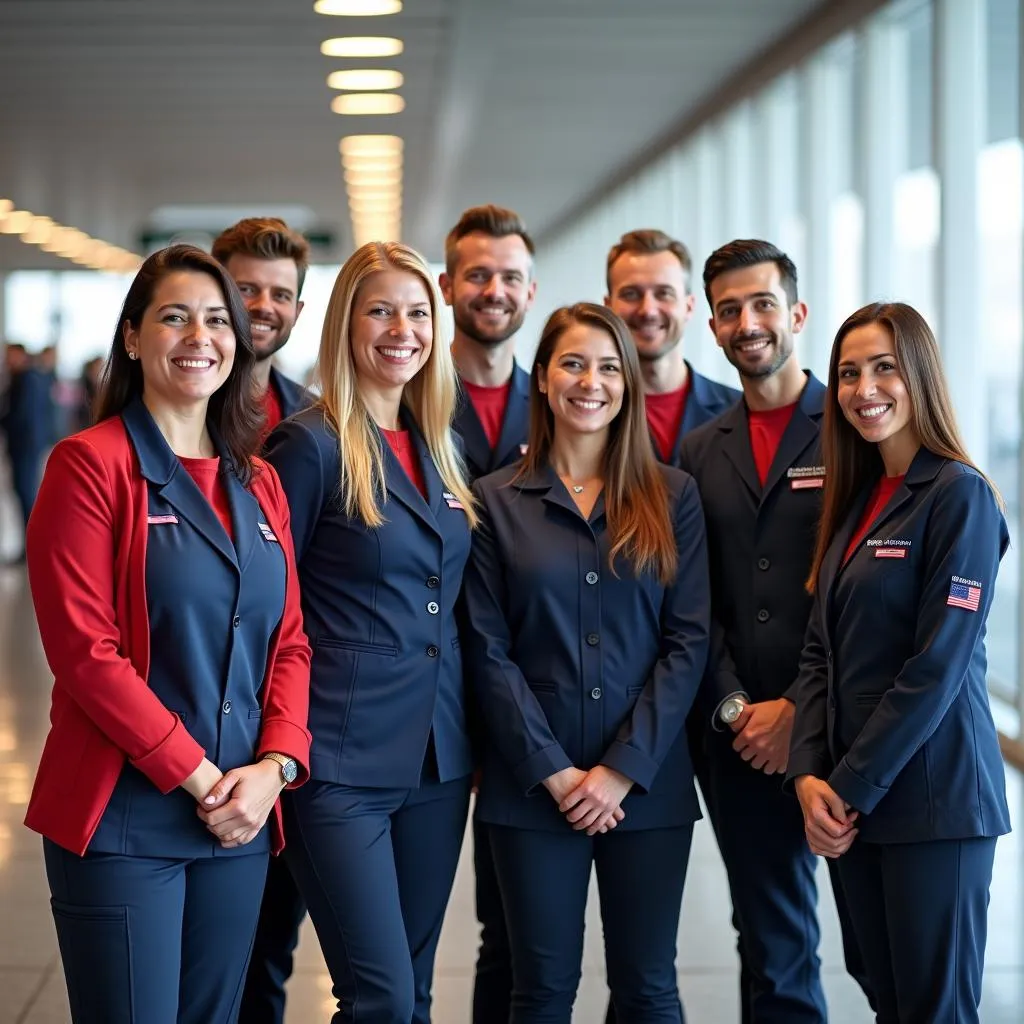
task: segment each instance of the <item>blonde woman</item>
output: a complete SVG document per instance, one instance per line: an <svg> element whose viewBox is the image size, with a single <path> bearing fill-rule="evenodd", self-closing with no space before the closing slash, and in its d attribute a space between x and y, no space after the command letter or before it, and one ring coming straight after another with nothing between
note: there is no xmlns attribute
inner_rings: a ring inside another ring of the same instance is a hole
<svg viewBox="0 0 1024 1024"><path fill-rule="evenodd" d="M332 1021L428 1023L434 954L457 863L467 812L472 764L463 695L462 667L455 611L476 514L449 426L456 397L455 374L448 346L440 335L437 294L423 257L399 243L370 243L355 252L338 275L325 319L318 365L324 396L317 405L280 425L268 440L267 459L278 469L291 506L306 629L312 646L310 797L286 807L286 830L295 848L289 863L307 903L330 970L339 1007Z"/></svg>

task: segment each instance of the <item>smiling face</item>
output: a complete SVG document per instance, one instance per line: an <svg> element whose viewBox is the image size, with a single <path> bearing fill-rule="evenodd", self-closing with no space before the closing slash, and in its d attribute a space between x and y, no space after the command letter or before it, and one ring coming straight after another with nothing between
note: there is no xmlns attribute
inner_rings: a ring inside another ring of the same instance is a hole
<svg viewBox="0 0 1024 1024"><path fill-rule="evenodd" d="M425 282L415 273L395 269L386 269L369 274L357 290L352 303L349 337L356 373L362 387L386 394L402 388L427 364L433 341L433 320L430 296Z"/></svg>
<svg viewBox="0 0 1024 1024"><path fill-rule="evenodd" d="M198 403L206 403L228 378L234 361L236 342L227 304L219 283L210 275L196 271L175 271L162 278L154 289L152 300L135 329L127 321L123 328L125 349L139 360L144 383L143 395L147 405L175 409L190 409Z"/></svg>
<svg viewBox="0 0 1024 1024"><path fill-rule="evenodd" d="M916 436L911 401L896 358L894 339L887 327L875 321L851 330L842 341L839 357L836 397L843 415L865 441L890 446Z"/></svg>
<svg viewBox="0 0 1024 1024"><path fill-rule="evenodd" d="M593 325L577 322L568 327L558 340L546 367L538 367L538 383L547 400L553 415L556 433L587 434L605 433L622 408L625 389L622 360L614 339L607 331Z"/></svg>
<svg viewBox="0 0 1024 1024"><path fill-rule="evenodd" d="M806 317L806 305L798 301L791 306L783 286L778 266L773 262L764 262L723 272L710 283L712 314L710 326L727 359L743 377L754 380L770 377L780 370L794 353L794 335L802 330Z"/></svg>
<svg viewBox="0 0 1024 1024"><path fill-rule="evenodd" d="M264 259L242 253L234 253L226 261L225 268L236 283L250 317L252 342L258 362L268 359L286 344L303 305L298 299L298 267L293 259Z"/></svg>

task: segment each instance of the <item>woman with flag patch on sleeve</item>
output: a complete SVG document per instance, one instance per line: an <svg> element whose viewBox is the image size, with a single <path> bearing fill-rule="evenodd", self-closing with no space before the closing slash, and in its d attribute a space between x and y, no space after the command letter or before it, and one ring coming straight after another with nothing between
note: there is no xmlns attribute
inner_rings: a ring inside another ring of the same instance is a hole
<svg viewBox="0 0 1024 1024"><path fill-rule="evenodd" d="M823 511L808 587L815 598L802 660L787 778L800 799L809 846L817 854L836 859L854 928L878 1003L879 1023L977 1022L986 936L986 918L996 839L1010 830L1003 766L986 690L986 623L1008 534L999 493L968 457L958 431L934 336L919 312L902 303L875 303L852 314L839 330L832 350L823 435L826 476Z"/></svg>

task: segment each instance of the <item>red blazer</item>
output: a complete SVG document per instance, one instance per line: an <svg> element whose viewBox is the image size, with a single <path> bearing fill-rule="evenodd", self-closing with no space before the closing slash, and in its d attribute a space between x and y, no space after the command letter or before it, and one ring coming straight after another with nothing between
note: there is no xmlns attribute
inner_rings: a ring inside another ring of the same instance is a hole
<svg viewBox="0 0 1024 1024"><path fill-rule="evenodd" d="M51 453L28 528L26 544L29 581L44 650L53 675L51 722L26 815L25 825L73 852L83 856L103 814L126 759L165 794L181 784L198 766L206 753L175 714L168 710L147 685L150 657L149 619L146 600L147 484L119 415L62 441ZM310 735L307 729L310 651L303 628L287 501L275 469L260 461L250 487L280 543L286 559L286 598L282 619L272 638L262 692L263 712L258 754L274 750L291 756L301 765L296 787L307 779ZM273 816L273 849L277 853L284 845L279 802Z"/></svg>

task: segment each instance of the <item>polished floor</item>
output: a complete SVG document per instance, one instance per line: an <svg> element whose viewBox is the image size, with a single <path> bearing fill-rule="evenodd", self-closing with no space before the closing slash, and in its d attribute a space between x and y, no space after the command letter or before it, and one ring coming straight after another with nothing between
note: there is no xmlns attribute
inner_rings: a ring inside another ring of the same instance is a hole
<svg viewBox="0 0 1024 1024"><path fill-rule="evenodd" d="M69 1015L43 872L40 840L21 825L35 763L47 725L50 677L41 653L23 569L0 569L0 1024L66 1024ZM724 875L706 822L697 827L679 933L679 979L690 1024L725 1024L738 1020L736 986L737 968ZM985 1024L1021 1024L1024 1014L1024 861L1017 833L999 842L990 916L990 935L982 1017ZM477 925L473 915L471 858L466 855L460 867L439 951L435 985L434 1024L468 1024ZM832 1024L865 1024L872 1019L861 994L843 972L834 909L822 870L823 968ZM299 951L297 970L290 985L287 1024L313 1024L329 1021L333 1002L314 933L307 925ZM601 1022L606 997L601 956L601 929L595 900L590 903L584 973L574 1016L576 1024ZM1011 772L1011 802L1015 823L1019 826L1024 793L1019 776Z"/></svg>

